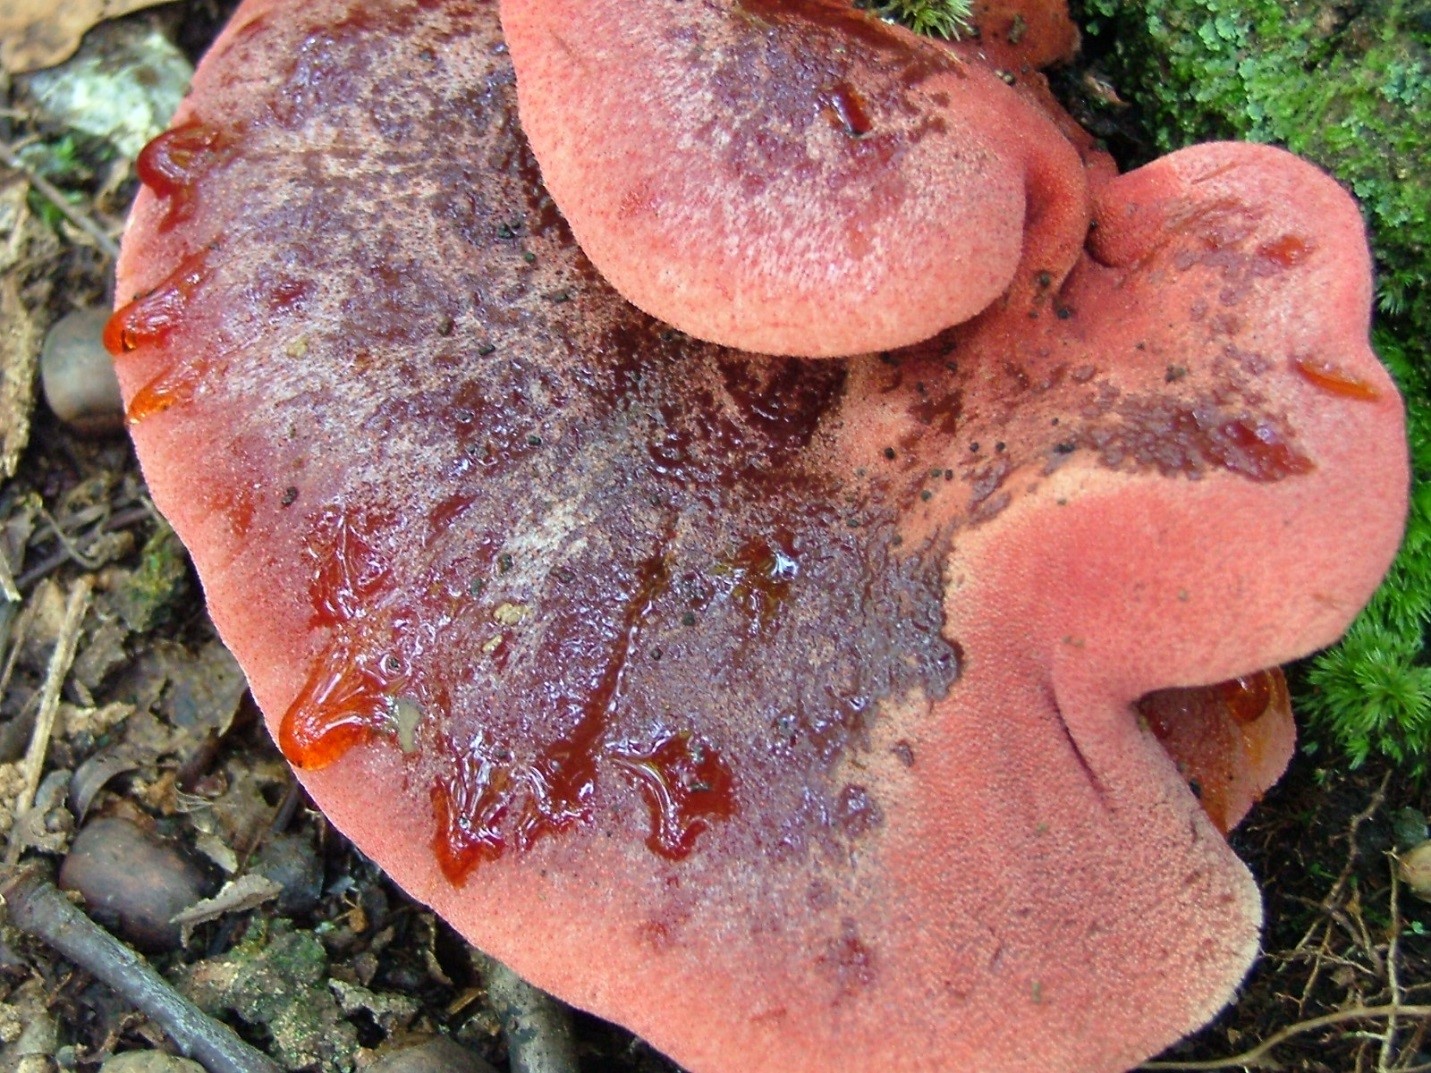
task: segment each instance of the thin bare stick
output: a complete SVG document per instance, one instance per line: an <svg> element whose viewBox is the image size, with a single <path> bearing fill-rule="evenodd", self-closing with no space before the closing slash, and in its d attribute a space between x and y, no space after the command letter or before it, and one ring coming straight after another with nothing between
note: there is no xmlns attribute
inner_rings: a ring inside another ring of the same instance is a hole
<svg viewBox="0 0 1431 1073"><path fill-rule="evenodd" d="M48 535L53 535L74 561L86 570L97 570L103 564L85 555L73 538L68 534L48 512L41 508L39 514L47 524ZM46 533L42 530L42 536Z"/></svg>
<svg viewBox="0 0 1431 1073"><path fill-rule="evenodd" d="M1386 974L1391 1006L1395 1008L1400 1006L1402 998L1397 962L1400 931L1398 862L1396 854L1388 854L1390 876L1388 941L1385 958ZM1377 1065L1378 1073L1389 1073L1395 1056L1395 1044L1398 1025L1395 1013L1388 1016Z"/></svg>
<svg viewBox="0 0 1431 1073"><path fill-rule="evenodd" d="M12 603L20 603L22 596L16 585L8 560L4 554L0 554L0 596Z"/></svg>
<svg viewBox="0 0 1431 1073"><path fill-rule="evenodd" d="M37 604L33 601L24 605L10 626L9 646L5 657L3 670L0 670L0 697L4 697L8 690L11 679L21 651L36 613Z"/></svg>
<svg viewBox="0 0 1431 1073"><path fill-rule="evenodd" d="M1320 903L1320 908L1329 916L1341 903L1342 895L1352 876L1358 855L1356 835L1361 825L1370 819L1384 805L1391 774L1388 770L1366 807L1351 818L1348 824L1347 835L1348 852L1340 874L1330 890ZM1293 949L1300 950L1309 942L1322 921L1315 921Z"/></svg>
<svg viewBox="0 0 1431 1073"><path fill-rule="evenodd" d="M20 793L14 805L14 814L18 819L31 808L43 771L43 766L58 708L61 689L72 665L83 619L88 609L93 580L89 575L83 575L75 582L69 594L59 632L42 687L36 721L22 767L23 781ZM12 843L12 853L18 853L18 844Z"/></svg>
<svg viewBox="0 0 1431 1073"><path fill-rule="evenodd" d="M213 1020L177 992L141 956L92 921L60 892L39 868L28 867L12 875L0 887L11 921L16 927L40 939L112 989L166 1031L182 1054L201 1062L210 1073L283 1073L277 1063L239 1038L231 1029Z"/></svg>
<svg viewBox="0 0 1431 1073"><path fill-rule="evenodd" d="M118 257L118 245L92 218L75 207L62 192L27 164L8 143L0 141L0 163L24 175L32 187L48 201L71 223L93 239L100 250L113 259Z"/></svg>
<svg viewBox="0 0 1431 1073"><path fill-rule="evenodd" d="M1189 1062L1148 1062L1136 1067L1140 1071L1209 1071L1258 1066L1270 1051L1287 1040L1311 1031L1352 1021L1371 1020L1394 1017L1425 1018L1431 1017L1431 1005L1381 1005L1372 1007L1356 1007L1306 1020L1280 1030L1255 1047L1229 1058Z"/></svg>

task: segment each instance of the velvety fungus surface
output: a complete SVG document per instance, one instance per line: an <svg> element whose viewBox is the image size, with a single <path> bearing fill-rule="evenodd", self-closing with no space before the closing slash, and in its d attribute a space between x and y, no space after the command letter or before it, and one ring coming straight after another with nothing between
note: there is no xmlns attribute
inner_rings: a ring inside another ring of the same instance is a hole
<svg viewBox="0 0 1431 1073"><path fill-rule="evenodd" d="M119 309L108 331L153 497L191 549L215 619L312 797L360 847L473 941L560 997L630 1026L696 1073L873 1069L1094 1073L1125 1069L1212 1015L1254 955L1260 915L1256 888L1211 818L1188 783L1250 745L1217 733L1203 768L1146 694L1243 677L1332 640L1371 591L1396 546L1407 483L1398 397L1365 344L1370 272L1356 208L1330 179L1277 150L1220 144L1187 151L1094 187L1094 237L1069 274L1034 278L1028 293L920 346L861 359L756 358L696 341L624 303L580 251L544 187L516 120L516 90L493 4L472 0L248 0L202 66L174 130L152 149L119 269ZM1219 686L1223 717L1252 705Z"/></svg>
<svg viewBox="0 0 1431 1073"><path fill-rule="evenodd" d="M1086 185L1080 158L1050 118L969 45L952 46L915 35L839 0L721 0L717 3L654 2L635 9L620 0L503 0L501 17L517 72L522 124L551 193L587 256L622 295L647 312L701 339L760 353L824 357L911 345L974 316L1001 295L1022 303L1040 273L1060 282L1077 257L1088 224Z"/></svg>

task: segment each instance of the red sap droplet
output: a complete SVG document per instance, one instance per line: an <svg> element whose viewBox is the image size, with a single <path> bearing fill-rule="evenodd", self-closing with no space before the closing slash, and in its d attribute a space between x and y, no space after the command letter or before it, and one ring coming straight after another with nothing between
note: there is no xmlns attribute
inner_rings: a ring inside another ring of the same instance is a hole
<svg viewBox="0 0 1431 1073"><path fill-rule="evenodd" d="M201 251L185 257L174 271L150 292L135 299L112 315L106 325L103 335L104 346L113 355L118 356L150 344L162 345L181 322L192 297L208 278L207 251Z"/></svg>
<svg viewBox="0 0 1431 1073"><path fill-rule="evenodd" d="M1289 233L1259 246L1257 253L1264 258L1282 267L1292 267L1300 263L1316 248L1304 238Z"/></svg>
<svg viewBox="0 0 1431 1073"><path fill-rule="evenodd" d="M177 403L186 402L192 398L208 368L208 363L194 360L161 374L143 386L131 399L126 409L126 420L133 425L167 410Z"/></svg>
<svg viewBox="0 0 1431 1073"><path fill-rule="evenodd" d="M1218 686L1219 698L1239 730L1243 751L1254 769L1261 769L1265 761L1268 743L1266 737L1255 724L1269 716L1279 714L1290 720L1290 695L1284 674L1278 668L1258 672L1222 683Z"/></svg>
<svg viewBox="0 0 1431 1073"><path fill-rule="evenodd" d="M1284 674L1275 667L1205 687L1162 690L1143 697L1137 705L1149 728L1173 757L1196 792L1203 811L1224 835L1231 827L1231 821L1271 780L1265 777L1284 727L1291 722L1290 699Z"/></svg>
<svg viewBox="0 0 1431 1073"><path fill-rule="evenodd" d="M203 177L231 156L232 148L229 136L195 117L158 136L146 146L137 159L136 169L141 182L169 203L168 211L158 227L161 232L169 230L177 222L190 216L197 202L198 184Z"/></svg>
<svg viewBox="0 0 1431 1073"><path fill-rule="evenodd" d="M448 880L458 884L478 865L501 857L507 850L524 851L542 838L562 832L589 819L602 760L610 756L629 764L645 762L652 773L670 781L676 795L695 795L687 806L675 807L672 832L658 841L666 855L685 855L697 832L693 817L723 814L720 802L729 797L729 774L713 753L691 754L684 763L694 766L688 775L666 769L682 761L675 753L628 754L607 744L613 715L622 697L631 654L657 601L670 585L669 568L663 553L638 563L622 617L622 628L613 641L599 679L585 697L568 699L576 722L565 734L538 747L530 760L519 761L480 738L460 754L449 741L442 747L453 756L449 771L432 785L431 795L436 823L433 851Z"/></svg>
<svg viewBox="0 0 1431 1073"><path fill-rule="evenodd" d="M524 848L541 838L565 830L577 821L587 818L597 779L597 763L602 742L609 728L609 709L589 710L570 734L544 747L530 773L530 796L518 821L518 831Z"/></svg>
<svg viewBox="0 0 1431 1073"><path fill-rule="evenodd" d="M1371 401L1380 397L1380 393L1375 386L1347 372L1336 363L1324 358L1308 356L1298 356L1291 359L1292 366L1300 375L1319 389L1341 397L1358 400Z"/></svg>
<svg viewBox="0 0 1431 1073"><path fill-rule="evenodd" d="M855 87L841 82L830 95L830 104L841 128L849 135L856 138L866 136L873 130L874 124L863 97Z"/></svg>
<svg viewBox="0 0 1431 1073"><path fill-rule="evenodd" d="M1256 480L1279 480L1289 476L1311 472L1316 466L1295 448L1280 429L1266 421L1239 417L1222 422L1211 435L1207 435L1204 448L1208 456L1226 468Z"/></svg>
<svg viewBox="0 0 1431 1073"><path fill-rule="evenodd" d="M782 534L773 542L757 537L746 540L726 567L735 577L732 598L754 624L763 627L769 626L790 596L792 584L799 574L799 564L793 552L788 534Z"/></svg>
<svg viewBox="0 0 1431 1073"><path fill-rule="evenodd" d="M530 787L533 793L517 825L525 846L542 837L561 831L587 816L597 777L597 762L615 710L623 692L631 653L657 600L670 585L669 566L660 553L638 564L635 588L627 602L622 621L623 629L616 639L599 681L582 703L580 720L570 733L543 748L532 768Z"/></svg>
<svg viewBox="0 0 1431 1073"><path fill-rule="evenodd" d="M319 516L305 545L307 553L314 563L310 592L313 613L311 624L317 627L333 626L353 619L378 596L391 573L391 564L378 548L377 534L392 524L393 519L381 511L371 510L355 512L332 506Z"/></svg>
<svg viewBox="0 0 1431 1073"><path fill-rule="evenodd" d="M1236 722L1244 724L1256 721L1266 712L1273 696L1274 682L1271 673L1263 671L1226 681L1215 687L1221 703Z"/></svg>
<svg viewBox="0 0 1431 1073"><path fill-rule="evenodd" d="M729 768L713 747L703 740L683 733L668 736L648 751L625 749L612 751L618 766L635 780L647 803L650 814L650 832L645 844L654 852L669 859L682 859L691 853L698 837L713 821L731 818L737 810L733 776Z"/></svg>
<svg viewBox="0 0 1431 1073"><path fill-rule="evenodd" d="M450 770L438 778L430 791L436 825L433 850L446 877L454 884L460 884L478 864L499 858L506 849L506 839L500 828L513 796L513 773L510 764L501 762L481 740L459 755L449 739L443 738L439 748L452 758Z"/></svg>
<svg viewBox="0 0 1431 1073"><path fill-rule="evenodd" d="M357 656L348 642L340 640L316 665L302 691L286 711L280 723L279 744L284 755L296 767L313 769L328 766L356 746L367 744L377 734L388 727L393 691L401 687L404 677L387 675Z"/></svg>

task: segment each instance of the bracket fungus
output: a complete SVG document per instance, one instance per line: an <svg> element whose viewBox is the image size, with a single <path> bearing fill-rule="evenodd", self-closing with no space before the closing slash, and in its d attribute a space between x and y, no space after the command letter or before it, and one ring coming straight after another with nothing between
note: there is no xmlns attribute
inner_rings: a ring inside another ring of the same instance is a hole
<svg viewBox="0 0 1431 1073"><path fill-rule="evenodd" d="M1036 277L1030 292L906 350L824 361L754 356L694 340L623 302L581 251L546 191L518 124L514 74L489 0L246 0L201 67L173 130L150 146L117 277L121 306L108 327L135 441L156 501L191 549L217 624L313 799L359 846L475 943L560 997L630 1026L696 1073L889 1068L1082 1073L1123 1070L1205 1020L1229 997L1255 952L1260 916L1256 885L1220 835L1286 761L1291 725L1272 679L1180 695L1293 658L1335 638L1378 582L1399 536L1408 479L1399 398L1366 344L1371 272L1357 209L1334 181L1277 149L1218 143L1086 185L1092 231L1069 265ZM1217 780L1216 816L1188 787Z"/></svg>

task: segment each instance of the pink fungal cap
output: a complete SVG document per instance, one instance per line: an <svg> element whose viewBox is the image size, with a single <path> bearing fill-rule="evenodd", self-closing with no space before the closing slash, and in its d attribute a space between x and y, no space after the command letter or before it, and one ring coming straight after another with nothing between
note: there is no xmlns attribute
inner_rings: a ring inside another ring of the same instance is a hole
<svg viewBox="0 0 1431 1073"><path fill-rule="evenodd" d="M821 357L885 350L914 343L974 316L1006 293L1018 305L1041 272L1061 281L1079 253L1088 221L1080 159L1050 120L1014 90L970 47L951 48L883 22L841 0L721 0L717 3L657 3L635 9L616 0L503 0L502 20L517 72L521 121L550 191L586 255L617 290L639 308L698 338L754 352Z"/></svg>
<svg viewBox="0 0 1431 1073"><path fill-rule="evenodd" d="M1371 271L1357 208L1332 180L1284 152L1221 144L1186 150L1095 187L1095 238L1068 274L1032 279L1025 304L996 308L922 345L874 357L817 361L755 357L693 340L633 309L595 272L546 195L516 121L516 93L493 5L472 0L247 0L203 64L174 131L157 142L123 247L110 339L151 493L191 550L217 624L312 798L362 849L472 941L564 999L633 1028L694 1073L825 1073L886 1066L919 1073L1117 1073L1202 1023L1228 998L1256 951L1258 891L1220 832L1277 772L1290 739L1275 706L1263 746L1228 725L1252 707L1217 685L1328 644L1369 596L1396 548L1405 507L1407 466L1400 399L1366 344Z"/></svg>
<svg viewBox="0 0 1431 1073"><path fill-rule="evenodd" d="M975 0L972 9L972 21L977 28L977 47L990 63L1018 78L1026 77L1029 73L1072 60L1079 49L1079 32L1070 17L1066 0Z"/></svg>

